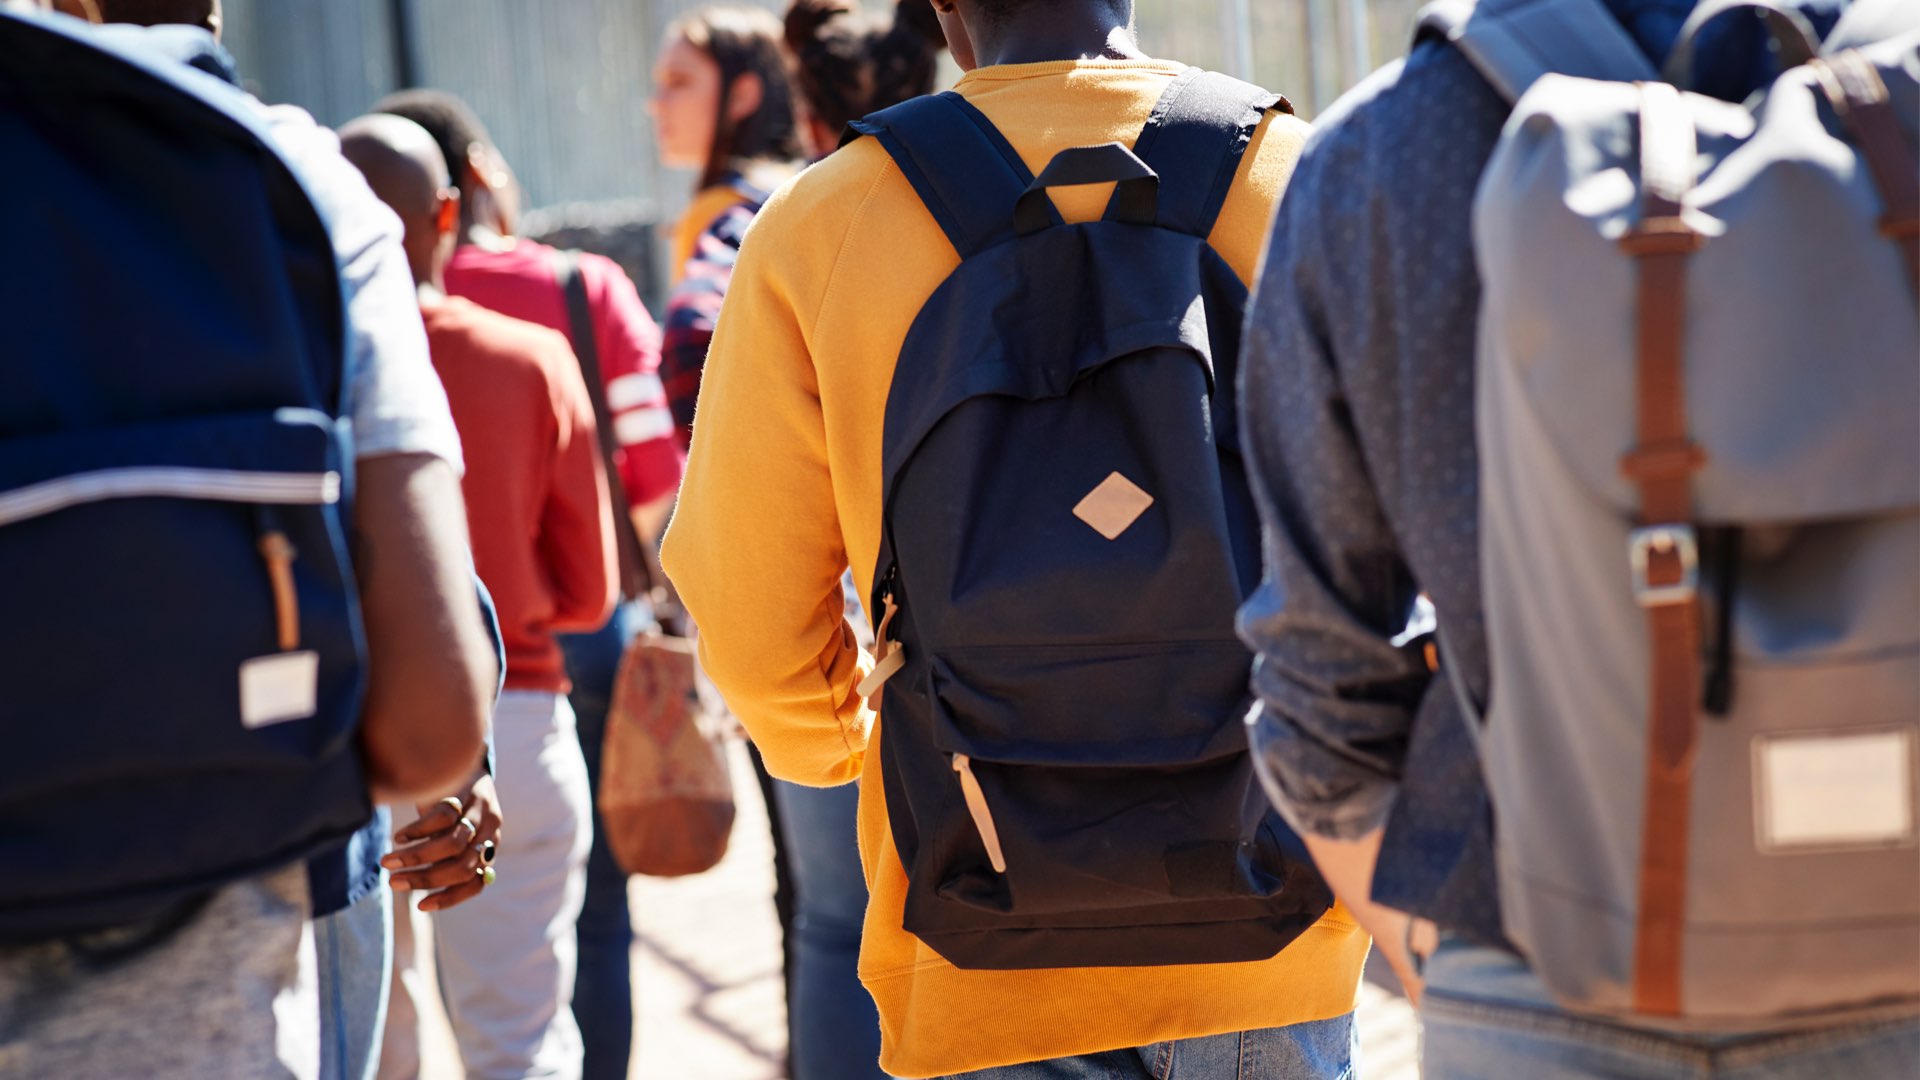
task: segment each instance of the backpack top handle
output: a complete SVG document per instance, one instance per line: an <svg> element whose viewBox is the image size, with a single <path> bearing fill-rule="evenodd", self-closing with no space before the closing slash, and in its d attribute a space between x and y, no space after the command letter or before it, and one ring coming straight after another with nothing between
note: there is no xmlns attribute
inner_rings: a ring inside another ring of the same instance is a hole
<svg viewBox="0 0 1920 1080"><path fill-rule="evenodd" d="M1110 183L1118 185L1104 220L1154 226L1158 210L1159 175L1129 149L1117 142L1070 148L1060 151L1020 196L1015 209L1015 232L1023 237L1060 222L1046 193L1048 188Z"/></svg>
<svg viewBox="0 0 1920 1080"><path fill-rule="evenodd" d="M1691 90L1697 38L1705 26L1724 15L1743 9L1751 11L1760 16L1772 39L1782 71L1790 70L1812 60L1819 52L1820 40L1811 23L1795 8L1782 0L1703 0L1692 11L1680 30L1663 67L1661 79L1679 88Z"/></svg>

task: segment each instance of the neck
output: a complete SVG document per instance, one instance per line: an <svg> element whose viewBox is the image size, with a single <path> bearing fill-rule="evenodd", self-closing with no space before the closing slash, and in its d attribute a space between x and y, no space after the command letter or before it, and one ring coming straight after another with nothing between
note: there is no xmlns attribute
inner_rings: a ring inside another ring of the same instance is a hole
<svg viewBox="0 0 1920 1080"><path fill-rule="evenodd" d="M1124 10L1131 5L1113 5L1083 1L1023 5L1003 19L968 28L979 66L1100 58L1123 59L1144 59Z"/></svg>

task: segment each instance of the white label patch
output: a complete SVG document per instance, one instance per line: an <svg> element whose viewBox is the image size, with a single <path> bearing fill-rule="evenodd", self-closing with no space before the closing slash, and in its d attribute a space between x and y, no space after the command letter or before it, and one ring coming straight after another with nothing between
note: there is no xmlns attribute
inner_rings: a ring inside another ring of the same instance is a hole
<svg viewBox="0 0 1920 1080"><path fill-rule="evenodd" d="M1754 740L1756 841L1760 851L1769 853L1820 849L1895 846L1915 841L1915 783L1916 729L1905 728L1843 735L1796 735L1762 736Z"/></svg>
<svg viewBox="0 0 1920 1080"><path fill-rule="evenodd" d="M311 651L298 651L260 657L244 661L239 669L241 716L242 724L249 729L311 717L317 712L318 653Z"/></svg>

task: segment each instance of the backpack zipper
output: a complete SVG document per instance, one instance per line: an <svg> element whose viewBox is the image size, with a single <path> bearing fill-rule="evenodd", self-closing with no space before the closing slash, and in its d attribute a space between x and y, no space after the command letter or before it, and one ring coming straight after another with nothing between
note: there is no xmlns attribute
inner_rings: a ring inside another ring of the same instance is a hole
<svg viewBox="0 0 1920 1080"><path fill-rule="evenodd" d="M891 588L892 576L890 571L886 590L882 594L884 613L875 630L874 667L856 687L856 693L866 700L869 708L878 713L880 704L878 697L886 682L903 668L906 660L903 646L886 638L889 628L898 611Z"/></svg>
<svg viewBox="0 0 1920 1080"><path fill-rule="evenodd" d="M899 566L895 563L890 566L878 592L883 614L875 630L875 667L855 689L866 700L870 708L878 713L880 704L877 698L887 681L905 666L904 646L886 636L900 610L895 598ZM996 825L982 789L972 770L970 757L964 753L951 754L951 764L958 777L966 806L995 872L1005 874L1006 864Z"/></svg>
<svg viewBox="0 0 1920 1080"><path fill-rule="evenodd" d="M299 648L299 608L292 566L298 551L284 533L276 528L261 534L258 549L266 565L274 599L278 644L281 652L293 652Z"/></svg>
<svg viewBox="0 0 1920 1080"><path fill-rule="evenodd" d="M982 841L994 871L1001 874L1006 873L1006 864L997 829L983 791L972 770L970 756L956 752L952 757L952 766L958 777L967 808Z"/></svg>

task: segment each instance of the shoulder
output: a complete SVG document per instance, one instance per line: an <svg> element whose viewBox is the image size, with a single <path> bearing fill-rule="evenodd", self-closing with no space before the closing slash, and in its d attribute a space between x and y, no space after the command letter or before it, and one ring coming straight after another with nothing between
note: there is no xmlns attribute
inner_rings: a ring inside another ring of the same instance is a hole
<svg viewBox="0 0 1920 1080"><path fill-rule="evenodd" d="M897 171L890 157L873 138L862 138L841 148L797 175L775 191L754 219L753 233L757 243L768 244L773 237L793 239L843 236L873 194L877 181L889 171Z"/></svg>
<svg viewBox="0 0 1920 1080"><path fill-rule="evenodd" d="M1339 185L1356 191L1404 188L1411 196L1424 187L1455 182L1463 175L1476 180L1509 109L1456 49L1438 40L1419 43L1408 57L1378 70L1334 103L1318 121L1301 154L1301 178L1318 184L1322 176L1337 172Z"/></svg>
<svg viewBox="0 0 1920 1080"><path fill-rule="evenodd" d="M485 365L492 373L511 373L548 378L552 370L574 363L567 339L555 330L496 312L458 297L450 297L426 311L426 324L437 361L445 349L454 351L462 363Z"/></svg>

